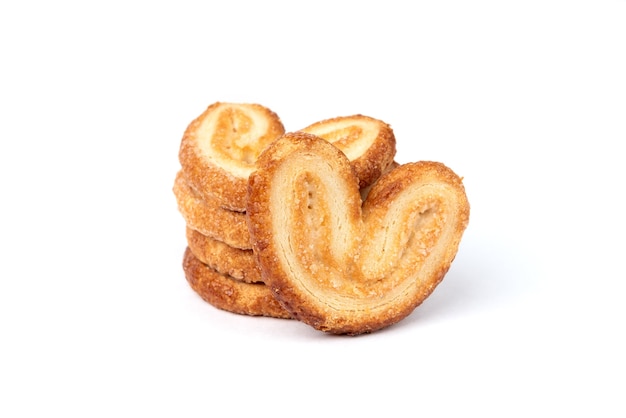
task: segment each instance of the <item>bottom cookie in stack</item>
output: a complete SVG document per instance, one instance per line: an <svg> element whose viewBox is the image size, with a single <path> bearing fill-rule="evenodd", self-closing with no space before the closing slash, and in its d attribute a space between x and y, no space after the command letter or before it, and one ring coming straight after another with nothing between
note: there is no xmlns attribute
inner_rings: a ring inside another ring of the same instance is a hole
<svg viewBox="0 0 626 418"><path fill-rule="evenodd" d="M221 273L199 260L187 246L183 258L183 268L186 279L193 290L203 299L210 304L219 309L239 314L254 316L262 316L288 319L292 318L291 314L282 307L274 297L268 287L262 283L247 283L225 274Z"/></svg>

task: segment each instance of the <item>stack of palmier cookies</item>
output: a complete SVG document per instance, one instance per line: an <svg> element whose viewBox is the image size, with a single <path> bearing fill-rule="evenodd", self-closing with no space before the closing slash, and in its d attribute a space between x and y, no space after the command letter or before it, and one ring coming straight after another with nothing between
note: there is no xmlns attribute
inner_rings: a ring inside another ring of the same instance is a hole
<svg viewBox="0 0 626 418"><path fill-rule="evenodd" d="M186 222L186 234L188 245L184 255L183 264L185 275L190 285L204 300L221 309L242 314L290 318L290 314L281 307L262 280L254 258L245 214L246 204L247 180L261 151L285 132L280 119L275 113L263 106L255 104L218 103L210 106L187 127L182 139L179 154L181 169L176 176L173 189L179 210Z"/></svg>
<svg viewBox="0 0 626 418"><path fill-rule="evenodd" d="M185 277L194 291L217 308L240 314L298 319L320 330L341 334L357 334L371 332L399 321L428 296L445 274L456 253L460 238L468 222L469 208L460 178L440 163L398 165L394 160L396 149L395 136L390 126L381 120L361 115L334 118L321 121L292 133L286 133L280 117L262 105L218 102L210 106L188 126L182 139L179 155L181 170L177 173L173 188L179 209L186 222L187 247L183 259Z"/></svg>

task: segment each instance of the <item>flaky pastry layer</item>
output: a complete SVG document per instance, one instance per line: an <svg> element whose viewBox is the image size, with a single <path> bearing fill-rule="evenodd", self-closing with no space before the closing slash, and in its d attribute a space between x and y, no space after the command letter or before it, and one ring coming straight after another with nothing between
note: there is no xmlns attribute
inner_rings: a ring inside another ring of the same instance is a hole
<svg viewBox="0 0 626 418"><path fill-rule="evenodd" d="M177 201L178 208L188 227L194 229L202 234L223 242L232 247L248 250L252 248L250 241L250 237L245 213L228 210L223 208L218 200L212 197L203 198L187 181L181 170L177 174L174 182L173 191Z"/></svg>
<svg viewBox="0 0 626 418"><path fill-rule="evenodd" d="M449 168L438 162L421 162L402 165L390 171L378 180L362 203L359 192L359 183L344 153L326 141L313 135L299 132L285 135L266 149L257 162L257 170L249 177L247 214L251 238L263 279L283 306L297 318L317 329L339 334L360 334L377 330L397 322L409 314L429 296L447 272L457 252L462 235L469 221L469 205L461 179Z"/></svg>
<svg viewBox="0 0 626 418"><path fill-rule="evenodd" d="M244 250L232 247L223 242L204 235L188 226L186 229L186 235L188 246L193 254L202 262L206 264L220 273L229 275L233 278L249 283L257 283L262 282L260 271L258 267L252 250Z"/></svg>

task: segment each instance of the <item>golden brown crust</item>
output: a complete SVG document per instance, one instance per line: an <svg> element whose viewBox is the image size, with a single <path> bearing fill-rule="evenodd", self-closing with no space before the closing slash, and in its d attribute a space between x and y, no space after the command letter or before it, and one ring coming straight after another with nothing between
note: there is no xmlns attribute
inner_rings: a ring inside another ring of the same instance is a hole
<svg viewBox="0 0 626 418"><path fill-rule="evenodd" d="M177 172L173 188L179 210L186 222L187 226L207 236L223 242L232 247L240 249L252 249L245 213L232 211L222 208L219 201L214 198L204 199L187 182L181 171Z"/></svg>
<svg viewBox="0 0 626 418"><path fill-rule="evenodd" d="M385 122L368 116L360 115L352 115L332 118L320 121L300 130L320 137L330 142L346 154L356 175L359 179L359 184L361 188L367 187L380 177L383 172L392 162L396 152L396 142L392 128Z"/></svg>
<svg viewBox="0 0 626 418"><path fill-rule="evenodd" d="M392 170L398 167L400 164L395 161L391 161L393 162L388 166L385 169L379 178L374 181L373 183L367 186L360 189L360 193L362 201L365 201L371 190L376 182L383 176Z"/></svg>
<svg viewBox="0 0 626 418"><path fill-rule="evenodd" d="M183 269L187 280L192 289L205 301L219 309L239 314L255 316L263 316L288 319L292 317L275 299L267 286L263 284L251 284L242 282L219 273L203 263L195 257L188 247L183 256Z"/></svg>
<svg viewBox="0 0 626 418"><path fill-rule="evenodd" d="M219 273L226 274L234 278L247 283L257 283L262 282L260 271L258 267L252 250L244 250L232 247L225 243L204 235L194 229L187 227L186 232L187 242L189 247L192 252L200 261L214 269Z"/></svg>
<svg viewBox="0 0 626 418"><path fill-rule="evenodd" d="M210 106L188 126L182 138L179 153L179 158L184 176L205 200L218 199L224 208L242 212L245 208L246 187L248 175L253 169L258 156L267 145L284 133L284 127L278 116L271 110L258 104L230 103L216 102Z"/></svg>
<svg viewBox="0 0 626 418"><path fill-rule="evenodd" d="M377 330L397 322L408 315L429 296L447 272L456 254L460 240L469 220L469 206L461 179L442 163L430 162L409 163L395 168L378 180L361 208L358 181L345 156L329 143L311 135L299 133L286 135L267 148L257 162L257 170L249 177L247 214L253 246L263 278L281 304L297 318L319 330L340 334L360 334Z"/></svg>

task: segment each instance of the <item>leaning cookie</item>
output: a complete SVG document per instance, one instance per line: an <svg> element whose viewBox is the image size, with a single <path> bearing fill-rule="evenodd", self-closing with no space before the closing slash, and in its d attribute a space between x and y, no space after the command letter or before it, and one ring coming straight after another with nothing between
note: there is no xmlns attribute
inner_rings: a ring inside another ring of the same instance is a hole
<svg viewBox="0 0 626 418"><path fill-rule="evenodd" d="M352 115L332 118L320 121L300 130L320 137L331 143L342 151L347 157L359 180L359 187L364 188L375 182L392 162L396 152L396 143L394 133L390 125L381 120L362 115Z"/></svg>
<svg viewBox="0 0 626 418"><path fill-rule="evenodd" d="M174 182L173 191L176 198L179 210L186 222L187 226L205 235L226 243L227 245L240 249L251 249L250 237L245 213L228 210L223 208L218 200L211 197L204 199L187 181L180 170L177 174Z"/></svg>
<svg viewBox="0 0 626 418"><path fill-rule="evenodd" d="M201 261L217 271L247 283L258 283L262 281L258 267L252 250L244 250L232 247L221 241L214 239L199 232L187 226L186 233L188 246L193 254Z"/></svg>
<svg viewBox="0 0 626 418"><path fill-rule="evenodd" d="M301 132L285 135L266 149L257 162L257 170L249 177L247 214L253 246L264 282L270 287L274 295L293 316L319 330L337 334L353 335L372 332L396 323L408 315L429 296L444 277L456 255L461 238L469 220L469 205L461 178L443 164L435 162L420 162L401 165L390 171L379 179L362 202L356 177L348 159L338 148L315 136Z"/></svg>
<svg viewBox="0 0 626 418"><path fill-rule="evenodd" d="M272 295L268 287L263 284L251 284L240 281L219 273L203 263L187 248L183 258L183 268L186 279L193 290L204 300L216 308L238 314L254 316L263 316L288 319L292 318L291 314L284 309Z"/></svg>
<svg viewBox="0 0 626 418"><path fill-rule="evenodd" d="M258 104L234 103L217 102L211 105L188 126L182 138L179 153L179 159L184 175L205 200L217 199L224 208L237 211L245 211L246 184L249 174L253 171L256 160L265 147L284 133L284 127L278 116L271 110Z"/></svg>

